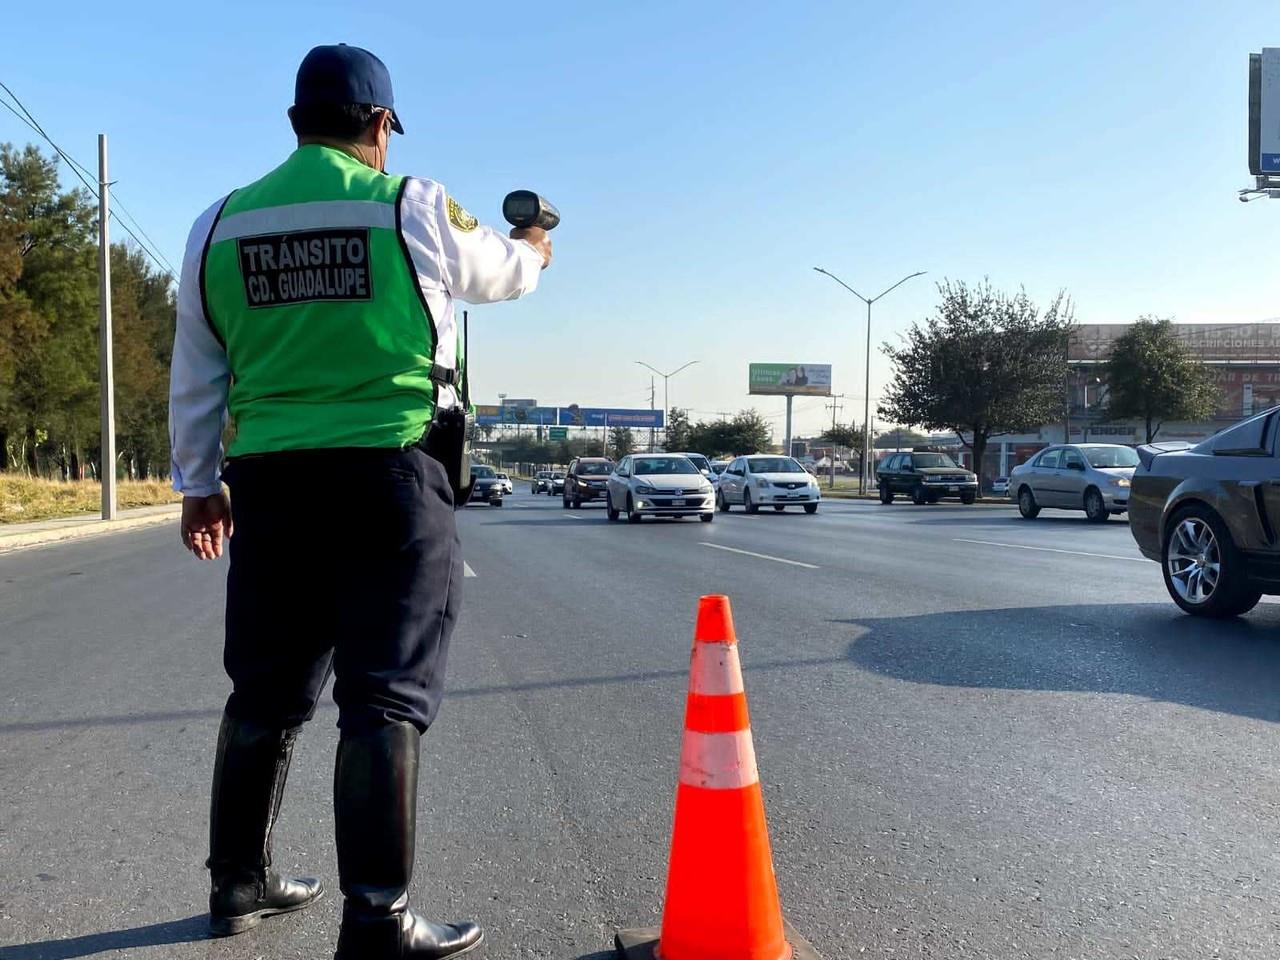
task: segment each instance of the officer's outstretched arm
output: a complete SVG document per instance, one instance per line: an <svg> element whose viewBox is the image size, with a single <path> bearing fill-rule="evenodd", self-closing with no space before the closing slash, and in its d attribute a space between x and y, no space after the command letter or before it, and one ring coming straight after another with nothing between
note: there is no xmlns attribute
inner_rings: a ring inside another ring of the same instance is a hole
<svg viewBox="0 0 1280 960"><path fill-rule="evenodd" d="M543 254L527 241L511 238L498 231L482 225L439 187L434 198L434 219L440 242L442 280L453 297L472 303L484 303L515 299L535 290L545 262Z"/></svg>

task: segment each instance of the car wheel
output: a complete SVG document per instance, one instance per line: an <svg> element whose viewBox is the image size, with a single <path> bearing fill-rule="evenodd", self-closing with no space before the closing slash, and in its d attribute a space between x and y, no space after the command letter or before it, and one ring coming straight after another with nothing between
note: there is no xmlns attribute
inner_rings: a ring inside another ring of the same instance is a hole
<svg viewBox="0 0 1280 960"><path fill-rule="evenodd" d="M1204 505L1194 504L1177 511L1167 525L1162 553L1162 570L1167 590L1176 604L1188 614L1217 619L1237 616L1254 608L1262 594L1248 582L1242 557L1225 525L1217 513Z"/></svg>
<svg viewBox="0 0 1280 960"><path fill-rule="evenodd" d="M782 512L785 507L781 504L774 504L773 509L777 512Z"/></svg>
<svg viewBox="0 0 1280 960"><path fill-rule="evenodd" d="M940 501L941 497L940 495L932 494L927 496L927 503L930 505L936 505Z"/></svg>
<svg viewBox="0 0 1280 960"><path fill-rule="evenodd" d="M504 502L500 499L496 500L490 500L490 507L502 507Z"/></svg>
<svg viewBox="0 0 1280 960"><path fill-rule="evenodd" d="M721 512L728 512L730 509L730 505L724 496L722 491L716 490L715 501L717 509Z"/></svg>
<svg viewBox="0 0 1280 960"><path fill-rule="evenodd" d="M759 510L759 506L753 503L749 488L743 490L743 504L745 512L749 514L756 514Z"/></svg>
<svg viewBox="0 0 1280 960"><path fill-rule="evenodd" d="M961 493L961 503L967 505L971 505L975 503L976 499L976 493L970 492Z"/></svg>
<svg viewBox="0 0 1280 960"><path fill-rule="evenodd" d="M1039 515L1041 508L1037 503L1033 493L1029 487L1023 486L1019 491L1017 500L1020 515L1025 519L1033 519Z"/></svg>
<svg viewBox="0 0 1280 960"><path fill-rule="evenodd" d="M627 519L629 523L635 524L640 523L642 519L642 515L634 509L634 505L632 497L628 494L626 506Z"/></svg>
<svg viewBox="0 0 1280 960"><path fill-rule="evenodd" d="M618 510L613 506L610 494L606 494L605 502L607 519L610 521L617 521L620 515Z"/></svg>
<svg viewBox="0 0 1280 960"><path fill-rule="evenodd" d="M700 518L701 522L708 523L713 522L714 518L714 513L701 513Z"/></svg>
<svg viewBox="0 0 1280 960"><path fill-rule="evenodd" d="M1108 520L1110 515L1100 491L1091 486L1085 493L1083 502L1086 515L1091 522L1104 523Z"/></svg>
<svg viewBox="0 0 1280 960"><path fill-rule="evenodd" d="M913 489L911 495L913 503L917 505L924 505L927 501L927 495L922 484L917 484Z"/></svg>
<svg viewBox="0 0 1280 960"><path fill-rule="evenodd" d="M879 498L881 503L887 505L892 504L894 500L894 495L887 483L881 483L879 490Z"/></svg>
<svg viewBox="0 0 1280 960"><path fill-rule="evenodd" d="M562 508L567 510L570 506L570 502L567 497L562 497Z"/></svg>
<svg viewBox="0 0 1280 960"><path fill-rule="evenodd" d="M804 504L804 510L806 514L812 515L817 513L818 509L818 504L816 503Z"/></svg>

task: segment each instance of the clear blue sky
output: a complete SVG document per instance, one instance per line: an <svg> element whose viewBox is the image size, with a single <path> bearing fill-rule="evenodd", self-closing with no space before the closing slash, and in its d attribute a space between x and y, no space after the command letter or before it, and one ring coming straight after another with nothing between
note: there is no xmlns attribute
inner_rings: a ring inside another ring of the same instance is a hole
<svg viewBox="0 0 1280 960"><path fill-rule="evenodd" d="M1 75L69 153L92 166L97 131L108 132L118 195L174 262L193 218L216 197L261 175L292 148L286 116L297 61L313 44L342 41L368 46L389 64L408 135L393 142L390 168L437 179L484 221L500 223L500 199L511 187L537 188L558 203L565 221L555 235L557 261L530 300L473 310L471 352L478 401L503 392L552 404L647 406L649 381L635 359L666 369L701 360L672 382L671 401L703 415L745 407L747 361L831 362L847 420L861 413L864 319L862 305L810 267L823 264L865 294L877 292L912 270L930 271L877 305L876 345L930 311L943 277L1023 286L1039 301L1067 289L1081 322L1124 322L1149 312L1187 321L1257 321L1280 315L1280 278L1267 251L1280 226L1280 200L1238 204L1233 191L1245 186L1246 54L1280 42L1280 30L1266 36L1257 2L700 3L259 3L25 4L10 14ZM799 400L798 426L811 430L825 418L821 400ZM0 111L0 140L24 142L32 137L9 113ZM890 372L878 349L871 372L874 398ZM754 398L754 405L780 423L782 400Z"/></svg>

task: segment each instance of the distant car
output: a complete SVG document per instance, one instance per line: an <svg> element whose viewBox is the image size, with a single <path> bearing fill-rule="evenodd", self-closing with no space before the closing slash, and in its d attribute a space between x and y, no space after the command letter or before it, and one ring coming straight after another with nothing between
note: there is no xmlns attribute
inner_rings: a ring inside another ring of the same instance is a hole
<svg viewBox="0 0 1280 960"><path fill-rule="evenodd" d="M1143 555L1161 564L1165 585L1173 601L1186 613L1211 618L1235 617L1252 609L1264 594L1280 594L1280 468L1277 445L1280 406L1243 421L1194 446L1185 443L1155 444L1138 448L1139 463L1131 482L1129 505L1130 531Z"/></svg>
<svg viewBox="0 0 1280 960"><path fill-rule="evenodd" d="M990 489L992 494L998 496L1007 496L1009 489L1009 477L997 477L993 482Z"/></svg>
<svg viewBox="0 0 1280 960"><path fill-rule="evenodd" d="M715 460L710 462L712 470L717 476L722 475L725 470L729 465L730 461L722 460Z"/></svg>
<svg viewBox="0 0 1280 960"><path fill-rule="evenodd" d="M1014 468L1010 473L1008 495L1017 504L1022 517L1033 520L1043 507L1083 510L1090 521L1103 523L1113 514L1124 513L1128 507L1131 479L1139 462L1138 454L1130 447L1116 444L1082 443L1047 447L1029 461Z"/></svg>
<svg viewBox="0 0 1280 960"><path fill-rule="evenodd" d="M674 456L683 456L689 459L706 479L714 483L716 474L712 468L711 463L707 457L700 453L676 451L668 454Z"/></svg>
<svg viewBox="0 0 1280 960"><path fill-rule="evenodd" d="M757 513L762 506L771 506L779 512L792 505L802 506L806 513L813 514L817 512L821 496L817 481L792 457L768 455L751 455L737 458L731 462L722 475L716 493L716 504L721 511L727 512L733 504L741 504L747 513Z"/></svg>
<svg viewBox="0 0 1280 960"><path fill-rule="evenodd" d="M616 521L624 512L629 522L638 524L644 516L664 516L678 518L697 515L701 521L709 523L714 520L715 500L711 484L687 457L673 454L624 456L608 479L606 498L606 516L611 521Z"/></svg>
<svg viewBox="0 0 1280 960"><path fill-rule="evenodd" d="M932 452L908 452L892 454L881 461L877 469L877 483L881 504L891 504L898 493L908 495L916 505L936 503L945 497L958 497L963 504L974 504L978 493L978 481L976 475L957 464L948 454Z"/></svg>
<svg viewBox="0 0 1280 960"><path fill-rule="evenodd" d="M551 476L551 471L537 471L531 482L531 493L536 494L547 491Z"/></svg>
<svg viewBox="0 0 1280 960"><path fill-rule="evenodd" d="M546 484L546 491L549 496L554 496L559 494L563 494L565 483L565 473L556 471L550 474Z"/></svg>
<svg viewBox="0 0 1280 960"><path fill-rule="evenodd" d="M564 508L579 508L583 502L605 498L608 478L613 471L615 462L606 458L583 457L574 459L570 464L564 481L562 493L562 503Z"/></svg>
<svg viewBox="0 0 1280 960"><path fill-rule="evenodd" d="M513 494L514 491L512 482L508 474L499 471L496 475L502 486L504 494L508 495Z"/></svg>
<svg viewBox="0 0 1280 960"><path fill-rule="evenodd" d="M483 502L495 507L501 507L503 503L503 487L495 470L490 466L475 463L471 468L471 476L473 485L468 504Z"/></svg>

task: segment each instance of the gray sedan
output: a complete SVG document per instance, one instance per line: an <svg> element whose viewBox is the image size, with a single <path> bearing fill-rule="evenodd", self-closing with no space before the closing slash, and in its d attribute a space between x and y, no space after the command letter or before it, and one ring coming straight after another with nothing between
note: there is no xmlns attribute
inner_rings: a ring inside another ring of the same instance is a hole
<svg viewBox="0 0 1280 960"><path fill-rule="evenodd" d="M1027 519L1034 519L1043 507L1083 510L1092 522L1104 522L1113 514L1127 511L1131 479L1139 461L1137 454L1132 448L1123 445L1083 443L1049 446L1026 463L1014 468L1009 477L1008 495L1018 504L1021 515Z"/></svg>

